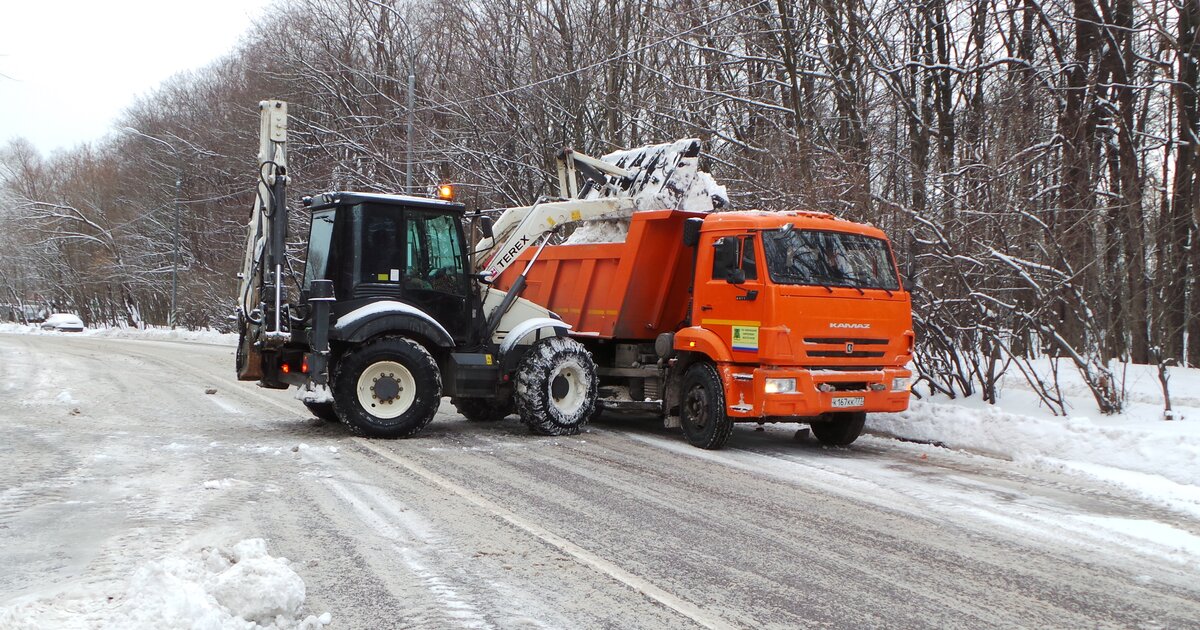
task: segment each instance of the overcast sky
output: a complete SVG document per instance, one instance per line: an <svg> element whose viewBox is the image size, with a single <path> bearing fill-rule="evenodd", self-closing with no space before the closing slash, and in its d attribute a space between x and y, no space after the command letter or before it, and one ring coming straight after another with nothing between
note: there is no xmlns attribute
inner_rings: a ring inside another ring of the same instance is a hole
<svg viewBox="0 0 1200 630"><path fill-rule="evenodd" d="M199 68L231 51L253 20L261 15L272 0L0 0L0 146L17 135L27 138L47 156L51 151L99 139L112 130L113 120L134 100L178 72Z"/></svg>

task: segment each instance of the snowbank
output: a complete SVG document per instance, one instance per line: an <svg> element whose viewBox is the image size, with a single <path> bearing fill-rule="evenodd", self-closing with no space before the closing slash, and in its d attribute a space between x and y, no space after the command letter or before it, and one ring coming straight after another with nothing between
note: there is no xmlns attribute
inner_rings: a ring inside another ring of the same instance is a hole
<svg viewBox="0 0 1200 630"><path fill-rule="evenodd" d="M43 330L37 325L25 325L13 323L0 323L0 333L47 335L78 335L95 337L177 341L232 346L237 346L237 335L233 333L222 333L209 329L191 331L179 328L173 330L169 328L148 327L144 329L130 328L86 328L82 333L74 333Z"/></svg>
<svg viewBox="0 0 1200 630"><path fill-rule="evenodd" d="M65 592L51 598L29 599L0 610L0 628L53 629L65 628L182 629L215 630L315 630L331 622L330 614L300 617L306 595L303 580L290 568L288 560L269 556L263 539L247 539L227 548L206 548L194 553L168 556L141 566L115 596L102 592Z"/></svg>
<svg viewBox="0 0 1200 630"><path fill-rule="evenodd" d="M1176 421L1163 421L1162 393L1154 366L1116 365L1116 373L1125 377L1127 396L1125 413L1111 416L1100 414L1085 385L1072 370L1062 369L1060 383L1070 409L1069 417L1054 416L1044 407L1018 374L1002 378L998 405L992 406L977 398L953 400L940 396L914 401L908 411L896 414L872 414L867 417L869 430L906 439L931 442L950 448L974 451L1044 468L1068 471L1117 484L1163 505L1200 516L1200 398L1200 369L1172 368L1169 382Z"/></svg>

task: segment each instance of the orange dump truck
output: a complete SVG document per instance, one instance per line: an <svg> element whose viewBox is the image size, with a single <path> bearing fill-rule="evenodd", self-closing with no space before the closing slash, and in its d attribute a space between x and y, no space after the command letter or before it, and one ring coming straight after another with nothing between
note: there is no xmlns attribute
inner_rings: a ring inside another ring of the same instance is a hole
<svg viewBox="0 0 1200 630"><path fill-rule="evenodd" d="M659 413L668 426L680 426L692 445L712 449L724 446L736 422L804 422L823 444L847 445L860 435L867 412L901 411L908 407L912 374L905 366L911 358L914 341L909 294L904 290L888 241L881 230L814 212L730 212L707 214L663 210L633 213L626 242L546 246L528 273L523 297L553 310L573 327L571 334L592 352L601 381L599 408ZM495 281L498 288L509 288L532 255L527 251Z"/></svg>

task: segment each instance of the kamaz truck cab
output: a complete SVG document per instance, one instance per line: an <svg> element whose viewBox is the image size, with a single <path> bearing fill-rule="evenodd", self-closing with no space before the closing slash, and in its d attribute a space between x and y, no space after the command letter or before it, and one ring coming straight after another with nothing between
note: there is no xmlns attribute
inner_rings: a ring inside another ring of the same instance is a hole
<svg viewBox="0 0 1200 630"><path fill-rule="evenodd" d="M719 213L691 220L696 252L693 305L689 324L675 334L672 346L682 361L694 364L682 373L678 397L680 421L691 442L705 447L718 444L732 422L808 421L820 441L837 446L853 442L861 432L866 413L903 411L909 404L911 373L905 366L911 360L914 342L910 297L902 285L888 241L880 229L812 212L749 213Z"/></svg>

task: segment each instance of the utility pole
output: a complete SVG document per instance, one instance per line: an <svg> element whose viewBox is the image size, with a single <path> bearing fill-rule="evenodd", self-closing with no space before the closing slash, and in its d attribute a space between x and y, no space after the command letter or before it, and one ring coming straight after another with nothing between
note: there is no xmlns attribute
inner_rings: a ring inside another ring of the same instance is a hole
<svg viewBox="0 0 1200 630"><path fill-rule="evenodd" d="M407 143L406 154L407 165L406 166L406 191L409 195L413 193L412 180L412 169L413 161L412 157L413 145L414 109L415 70L412 65L413 59L410 51L409 62L408 86L407 99L407 128L406 139Z"/></svg>
<svg viewBox="0 0 1200 630"><path fill-rule="evenodd" d="M182 179L180 175L176 180L175 197L173 205L174 212L173 233L173 253L171 294L170 311L168 317L169 328L174 329L176 324L177 294L177 273L179 254L179 228L180 200Z"/></svg>

